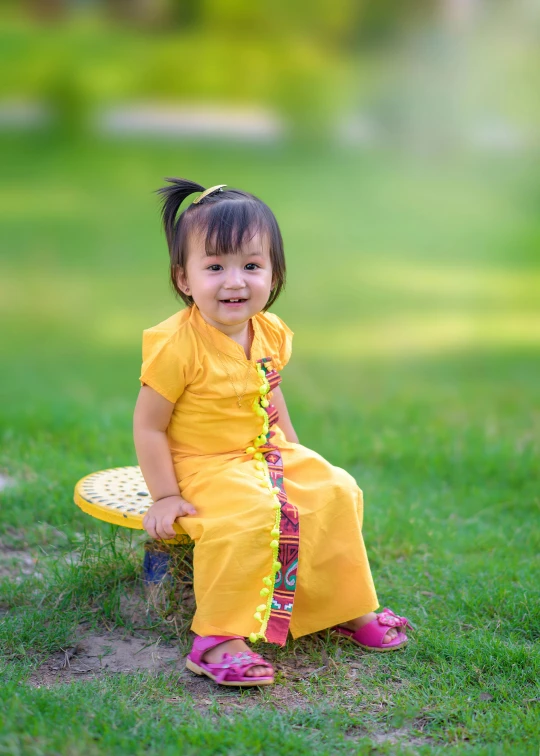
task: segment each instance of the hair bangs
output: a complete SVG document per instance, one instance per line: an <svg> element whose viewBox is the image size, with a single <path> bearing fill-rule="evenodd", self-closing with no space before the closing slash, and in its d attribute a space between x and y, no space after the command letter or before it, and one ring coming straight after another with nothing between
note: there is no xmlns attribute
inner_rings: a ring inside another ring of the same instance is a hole
<svg viewBox="0 0 540 756"><path fill-rule="evenodd" d="M272 239L272 229L269 224L261 204L247 199L242 201L226 200L208 206L205 213L201 213L196 224L198 232L205 235L205 251L208 256L233 254L241 252L244 245L248 242L258 233L268 236L270 243Z"/></svg>

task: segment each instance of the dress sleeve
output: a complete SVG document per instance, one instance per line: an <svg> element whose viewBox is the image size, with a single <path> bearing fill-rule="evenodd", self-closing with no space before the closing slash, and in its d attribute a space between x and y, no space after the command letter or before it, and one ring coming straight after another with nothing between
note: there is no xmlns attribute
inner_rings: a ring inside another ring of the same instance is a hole
<svg viewBox="0 0 540 756"><path fill-rule="evenodd" d="M290 358L292 350L292 341L294 333L277 315L271 313L271 319L273 334L274 352L272 362L272 367L280 372L286 365Z"/></svg>
<svg viewBox="0 0 540 756"><path fill-rule="evenodd" d="M175 403L183 392L186 385L186 370L189 363L189 355L180 343L179 334L153 329L143 330L143 360L140 378L141 385L148 385L170 402Z"/></svg>

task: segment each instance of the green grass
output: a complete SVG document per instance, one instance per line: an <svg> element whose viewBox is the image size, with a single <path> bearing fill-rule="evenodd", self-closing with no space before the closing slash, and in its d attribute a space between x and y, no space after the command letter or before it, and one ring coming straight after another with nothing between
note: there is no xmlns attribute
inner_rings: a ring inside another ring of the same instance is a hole
<svg viewBox="0 0 540 756"><path fill-rule="evenodd" d="M0 562L0 606L3 686L0 692L0 754L254 754L415 753L534 754L538 747L538 509L539 353L537 166L529 161L410 162L401 156L322 154L279 148L267 151L121 143L64 143L43 137L31 142L7 136L3 142L0 226L10 252L0 263L0 313L3 338L0 471L15 482L1 493L0 545L6 568ZM175 597L162 609L129 611L124 600L138 595L142 541L84 516L71 501L74 482L92 470L135 463L130 419L138 385L141 329L169 315L177 306L168 290L165 248L152 189L175 173L209 184L225 181L259 193L277 213L285 236L289 267L289 288L274 309L296 330L294 358L284 374L284 389L300 440L355 475L367 498L364 534L381 602L410 617L416 626L414 640L402 654L366 655L324 633L266 652L280 671L273 690L238 694L167 673L104 674L88 680L68 676L69 683L44 681L39 665L95 629L178 644L186 652L189 642ZM39 561L27 574L18 575L8 556L24 553Z"/></svg>

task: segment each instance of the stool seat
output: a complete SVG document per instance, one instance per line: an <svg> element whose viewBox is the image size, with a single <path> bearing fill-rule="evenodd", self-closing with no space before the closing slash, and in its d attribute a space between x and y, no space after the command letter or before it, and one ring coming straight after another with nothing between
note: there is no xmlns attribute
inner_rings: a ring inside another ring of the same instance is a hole
<svg viewBox="0 0 540 756"><path fill-rule="evenodd" d="M143 477L139 466L128 466L94 472L77 482L74 492L74 501L84 512L96 518L109 523L133 529L143 530L143 518L153 502ZM172 526L178 534L176 538L164 542L172 544L188 544L192 541L176 521Z"/></svg>
<svg viewBox="0 0 540 756"><path fill-rule="evenodd" d="M76 484L74 494L74 501L84 512L96 518L113 524L135 529L143 529L142 520L153 501L140 470L139 466L129 466L109 469L95 472L83 478Z"/></svg>
<svg viewBox="0 0 540 756"><path fill-rule="evenodd" d="M103 470L92 473L77 482L74 492L74 501L84 512L98 519L116 525L134 529L143 530L143 518L153 502L139 466L129 466ZM190 539L177 522L172 525L178 536L165 543L191 543Z"/></svg>

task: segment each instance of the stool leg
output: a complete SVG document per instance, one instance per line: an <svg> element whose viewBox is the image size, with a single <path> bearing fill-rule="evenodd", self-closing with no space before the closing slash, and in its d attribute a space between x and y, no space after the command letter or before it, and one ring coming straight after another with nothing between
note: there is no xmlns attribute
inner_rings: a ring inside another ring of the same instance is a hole
<svg viewBox="0 0 540 756"><path fill-rule="evenodd" d="M145 551L143 563L143 580L145 585L160 584L167 581L170 582L171 578L169 571L171 557L169 552L154 548L152 543L145 545Z"/></svg>
<svg viewBox="0 0 540 756"><path fill-rule="evenodd" d="M154 541L149 541L144 546L145 550L143 564L143 578L144 590L147 601L156 609L163 609L167 602L167 594L171 586L172 581L172 577L170 573L171 559L170 551Z"/></svg>

